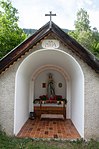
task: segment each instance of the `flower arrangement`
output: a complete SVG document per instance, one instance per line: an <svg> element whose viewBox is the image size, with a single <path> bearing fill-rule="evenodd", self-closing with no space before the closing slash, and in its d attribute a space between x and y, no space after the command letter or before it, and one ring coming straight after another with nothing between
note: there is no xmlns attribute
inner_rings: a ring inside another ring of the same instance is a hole
<svg viewBox="0 0 99 149"><path fill-rule="evenodd" d="M46 101L48 99L47 95L46 95L39 96L40 99Z"/></svg>
<svg viewBox="0 0 99 149"><path fill-rule="evenodd" d="M43 96L39 96L39 99L35 99L33 103L35 104L36 103L56 103L60 104L64 102L65 105L67 103L67 99L61 97L63 96L59 95L55 95L55 97L53 98L48 99L48 96L46 95L41 95Z"/></svg>

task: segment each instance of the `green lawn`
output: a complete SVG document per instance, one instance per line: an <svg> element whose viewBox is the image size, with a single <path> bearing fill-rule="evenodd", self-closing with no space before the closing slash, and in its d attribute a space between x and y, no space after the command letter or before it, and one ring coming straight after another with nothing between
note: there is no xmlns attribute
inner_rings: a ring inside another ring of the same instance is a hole
<svg viewBox="0 0 99 149"><path fill-rule="evenodd" d="M13 137L9 137L6 135L5 134L5 133L0 132L0 149L99 149L99 142L98 142L94 140L88 141L90 142L85 142L84 140L70 141L54 140L46 140L38 139L40 140L36 139L35 140L33 139L21 139Z"/></svg>

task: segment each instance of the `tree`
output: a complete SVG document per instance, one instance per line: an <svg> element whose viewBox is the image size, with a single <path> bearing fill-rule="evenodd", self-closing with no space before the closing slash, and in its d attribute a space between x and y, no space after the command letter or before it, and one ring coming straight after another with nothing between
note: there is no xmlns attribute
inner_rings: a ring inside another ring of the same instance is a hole
<svg viewBox="0 0 99 149"><path fill-rule="evenodd" d="M9 52L19 44L26 38L26 35L21 28L18 27L18 23L19 17L17 16L18 12L16 8L13 7L11 1L9 0L3 1L5 0L0 0L0 7L2 8L1 10L3 11L0 11L0 58L1 58L6 54Z"/></svg>
<svg viewBox="0 0 99 149"><path fill-rule="evenodd" d="M92 52L92 53L98 57L99 57L99 33L97 29L95 27L92 31L91 28L89 18L89 16L85 10L81 8L77 13L77 21L76 19L74 26L75 24L75 30L68 33L73 37L81 44L86 48Z"/></svg>
<svg viewBox="0 0 99 149"><path fill-rule="evenodd" d="M92 44L91 42L92 48L91 47L93 54L97 56L99 59L99 33L96 27L94 27L92 31Z"/></svg>
<svg viewBox="0 0 99 149"><path fill-rule="evenodd" d="M81 8L77 13L77 20L75 22L75 29L78 31L89 31L90 30L90 26L89 15L88 15L86 10L85 12L85 10Z"/></svg>

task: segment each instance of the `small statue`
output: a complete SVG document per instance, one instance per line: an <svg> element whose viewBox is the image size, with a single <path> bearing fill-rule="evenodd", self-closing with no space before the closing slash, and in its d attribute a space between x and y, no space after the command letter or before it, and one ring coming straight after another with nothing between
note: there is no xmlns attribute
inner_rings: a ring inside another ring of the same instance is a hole
<svg viewBox="0 0 99 149"><path fill-rule="evenodd" d="M54 81L52 77L52 74L50 72L49 74L48 78L49 76L48 80L47 91L47 95L49 99L54 99L55 95L55 92Z"/></svg>

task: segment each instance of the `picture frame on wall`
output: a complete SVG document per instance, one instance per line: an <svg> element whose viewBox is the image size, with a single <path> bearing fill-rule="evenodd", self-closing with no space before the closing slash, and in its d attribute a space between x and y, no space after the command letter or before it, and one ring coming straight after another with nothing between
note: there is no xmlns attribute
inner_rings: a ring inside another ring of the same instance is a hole
<svg viewBox="0 0 99 149"><path fill-rule="evenodd" d="M60 83L62 82L58 83L58 87L61 88L62 87L62 83Z"/></svg>
<svg viewBox="0 0 99 149"><path fill-rule="evenodd" d="M42 88L46 88L46 83L42 83Z"/></svg>

